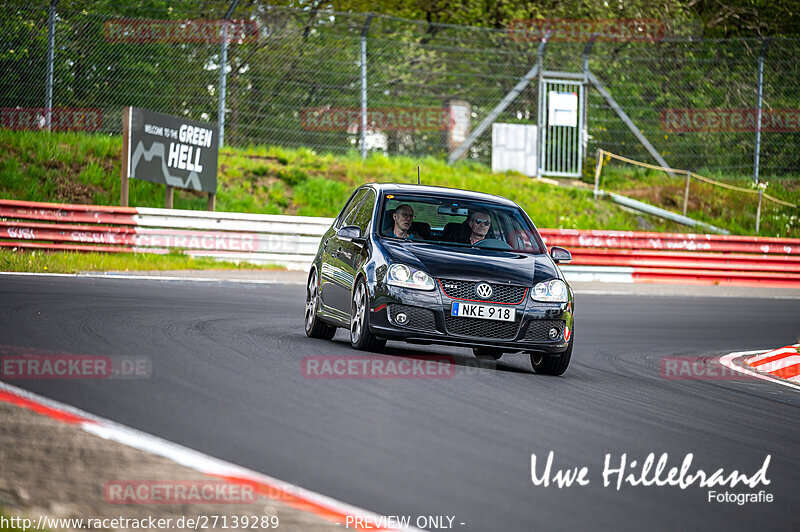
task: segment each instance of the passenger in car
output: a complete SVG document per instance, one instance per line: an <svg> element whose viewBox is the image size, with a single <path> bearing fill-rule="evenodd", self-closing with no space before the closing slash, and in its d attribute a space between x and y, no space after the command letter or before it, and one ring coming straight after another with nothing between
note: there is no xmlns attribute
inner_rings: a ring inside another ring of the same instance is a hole
<svg viewBox="0 0 800 532"><path fill-rule="evenodd" d="M407 204L399 204L396 208L393 214L394 224L392 231L392 236L403 239L413 239L414 235L410 231L414 217L414 212L412 207Z"/></svg>

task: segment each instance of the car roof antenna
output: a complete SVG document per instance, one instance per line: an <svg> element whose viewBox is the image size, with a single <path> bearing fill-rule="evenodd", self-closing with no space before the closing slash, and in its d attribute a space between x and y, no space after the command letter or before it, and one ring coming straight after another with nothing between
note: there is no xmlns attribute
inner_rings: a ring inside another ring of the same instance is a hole
<svg viewBox="0 0 800 532"><path fill-rule="evenodd" d="M417 168L418 172L418 185L420 185L420 169L419 164Z"/></svg>

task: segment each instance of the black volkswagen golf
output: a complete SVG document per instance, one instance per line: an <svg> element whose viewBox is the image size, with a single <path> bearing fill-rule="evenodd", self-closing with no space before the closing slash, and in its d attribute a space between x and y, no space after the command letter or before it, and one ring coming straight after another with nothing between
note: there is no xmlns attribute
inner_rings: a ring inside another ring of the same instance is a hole
<svg viewBox="0 0 800 532"><path fill-rule="evenodd" d="M526 212L507 198L482 193L428 186L397 184L367 184L355 190L329 230L325 233L311 268L307 284L305 330L308 337L331 339L339 326L349 329L351 345L358 350L381 351L388 339L423 344L446 344L473 348L476 357L498 360L504 353L528 352L535 372L557 376L567 371L574 341L574 294L556 264L572 260L569 251L553 246L549 252Z"/></svg>

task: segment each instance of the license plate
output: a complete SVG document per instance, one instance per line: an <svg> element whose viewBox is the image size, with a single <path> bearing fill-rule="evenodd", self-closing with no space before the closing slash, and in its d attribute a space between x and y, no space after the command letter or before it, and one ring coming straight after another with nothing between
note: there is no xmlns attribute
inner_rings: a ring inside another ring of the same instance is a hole
<svg viewBox="0 0 800 532"><path fill-rule="evenodd" d="M457 302L453 302L451 309L451 316L465 317L512 322L515 321L515 308Z"/></svg>

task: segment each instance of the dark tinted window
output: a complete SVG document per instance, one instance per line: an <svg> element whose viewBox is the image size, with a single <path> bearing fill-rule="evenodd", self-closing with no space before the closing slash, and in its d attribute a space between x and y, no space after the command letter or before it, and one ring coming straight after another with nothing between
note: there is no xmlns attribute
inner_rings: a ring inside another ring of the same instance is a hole
<svg viewBox="0 0 800 532"><path fill-rule="evenodd" d="M340 214L336 225L337 229L341 227L354 224L352 223L358 211L360 204L367 192L367 189L361 189L353 196Z"/></svg>
<svg viewBox="0 0 800 532"><path fill-rule="evenodd" d="M357 215L355 217L353 225L359 226L363 234L365 234L370 221L372 217L373 210L376 202L376 195L372 190L368 190L366 197L362 203Z"/></svg>

